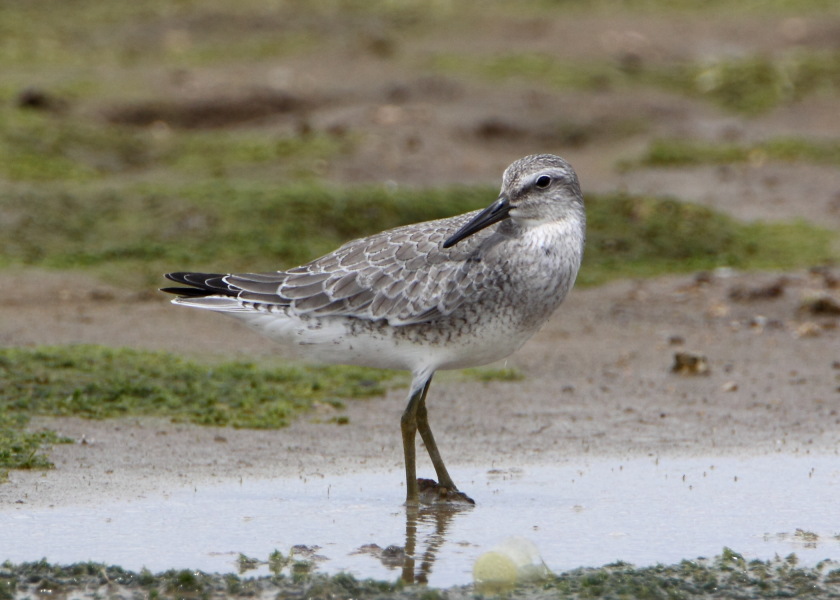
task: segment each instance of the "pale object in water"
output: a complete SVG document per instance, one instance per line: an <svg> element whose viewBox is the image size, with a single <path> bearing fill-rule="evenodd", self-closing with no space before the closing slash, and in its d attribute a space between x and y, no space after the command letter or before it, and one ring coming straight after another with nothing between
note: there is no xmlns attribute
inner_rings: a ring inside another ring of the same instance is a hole
<svg viewBox="0 0 840 600"><path fill-rule="evenodd" d="M499 591L511 588L518 583L539 581L548 577L552 574L545 564L535 544L529 540L522 537L515 536L509 538L489 551L481 555L476 559L473 569L473 577L475 585L482 591Z"/></svg>

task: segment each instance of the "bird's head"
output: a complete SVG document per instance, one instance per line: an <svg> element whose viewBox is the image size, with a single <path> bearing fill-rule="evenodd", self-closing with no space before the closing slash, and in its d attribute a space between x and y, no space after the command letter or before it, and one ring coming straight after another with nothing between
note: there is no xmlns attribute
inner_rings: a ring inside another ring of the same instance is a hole
<svg viewBox="0 0 840 600"><path fill-rule="evenodd" d="M524 157L511 164L504 172L501 191L497 200L444 242L443 247L447 248L493 224L510 218L521 226L528 227L562 220L571 216L583 219L584 203L578 179L572 166L558 155L538 154Z"/></svg>

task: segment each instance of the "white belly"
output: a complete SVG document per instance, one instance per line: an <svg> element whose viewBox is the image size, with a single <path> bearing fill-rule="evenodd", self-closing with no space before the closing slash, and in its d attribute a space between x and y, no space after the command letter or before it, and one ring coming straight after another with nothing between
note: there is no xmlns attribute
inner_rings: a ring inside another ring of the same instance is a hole
<svg viewBox="0 0 840 600"><path fill-rule="evenodd" d="M282 313L264 312L229 313L242 320L258 332L289 348L302 357L323 363L344 364L411 371L462 368L483 365L508 356L522 345L533 332L517 332L496 322L491 326L468 327L457 320L393 327L384 322L373 323L366 320L342 317L290 317Z"/></svg>

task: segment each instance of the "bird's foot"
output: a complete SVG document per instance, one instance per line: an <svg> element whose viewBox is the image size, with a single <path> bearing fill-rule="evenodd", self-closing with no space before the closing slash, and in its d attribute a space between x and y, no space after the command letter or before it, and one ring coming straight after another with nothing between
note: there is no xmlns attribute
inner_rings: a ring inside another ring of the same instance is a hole
<svg viewBox="0 0 840 600"><path fill-rule="evenodd" d="M457 488L444 486L430 479L418 478L417 480L419 491L419 502L423 505L444 505L462 506L475 505L475 501L465 494L457 490Z"/></svg>

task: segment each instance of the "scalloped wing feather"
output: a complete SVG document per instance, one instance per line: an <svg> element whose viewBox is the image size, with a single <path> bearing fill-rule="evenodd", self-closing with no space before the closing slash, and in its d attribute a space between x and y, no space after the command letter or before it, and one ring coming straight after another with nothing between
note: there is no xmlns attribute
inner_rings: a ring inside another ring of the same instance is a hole
<svg viewBox="0 0 840 600"><path fill-rule="evenodd" d="M415 225L388 230L370 237L351 241L332 252L307 264L284 272L228 275L223 279L227 285L240 290L239 298L251 302L288 306L298 314L350 316L374 320L384 319L394 326L425 322L451 313L479 292L484 266L480 260L471 260L492 230L479 232L449 249L442 249L441 243L475 215L476 211L464 215L425 223L421 230Z"/></svg>

